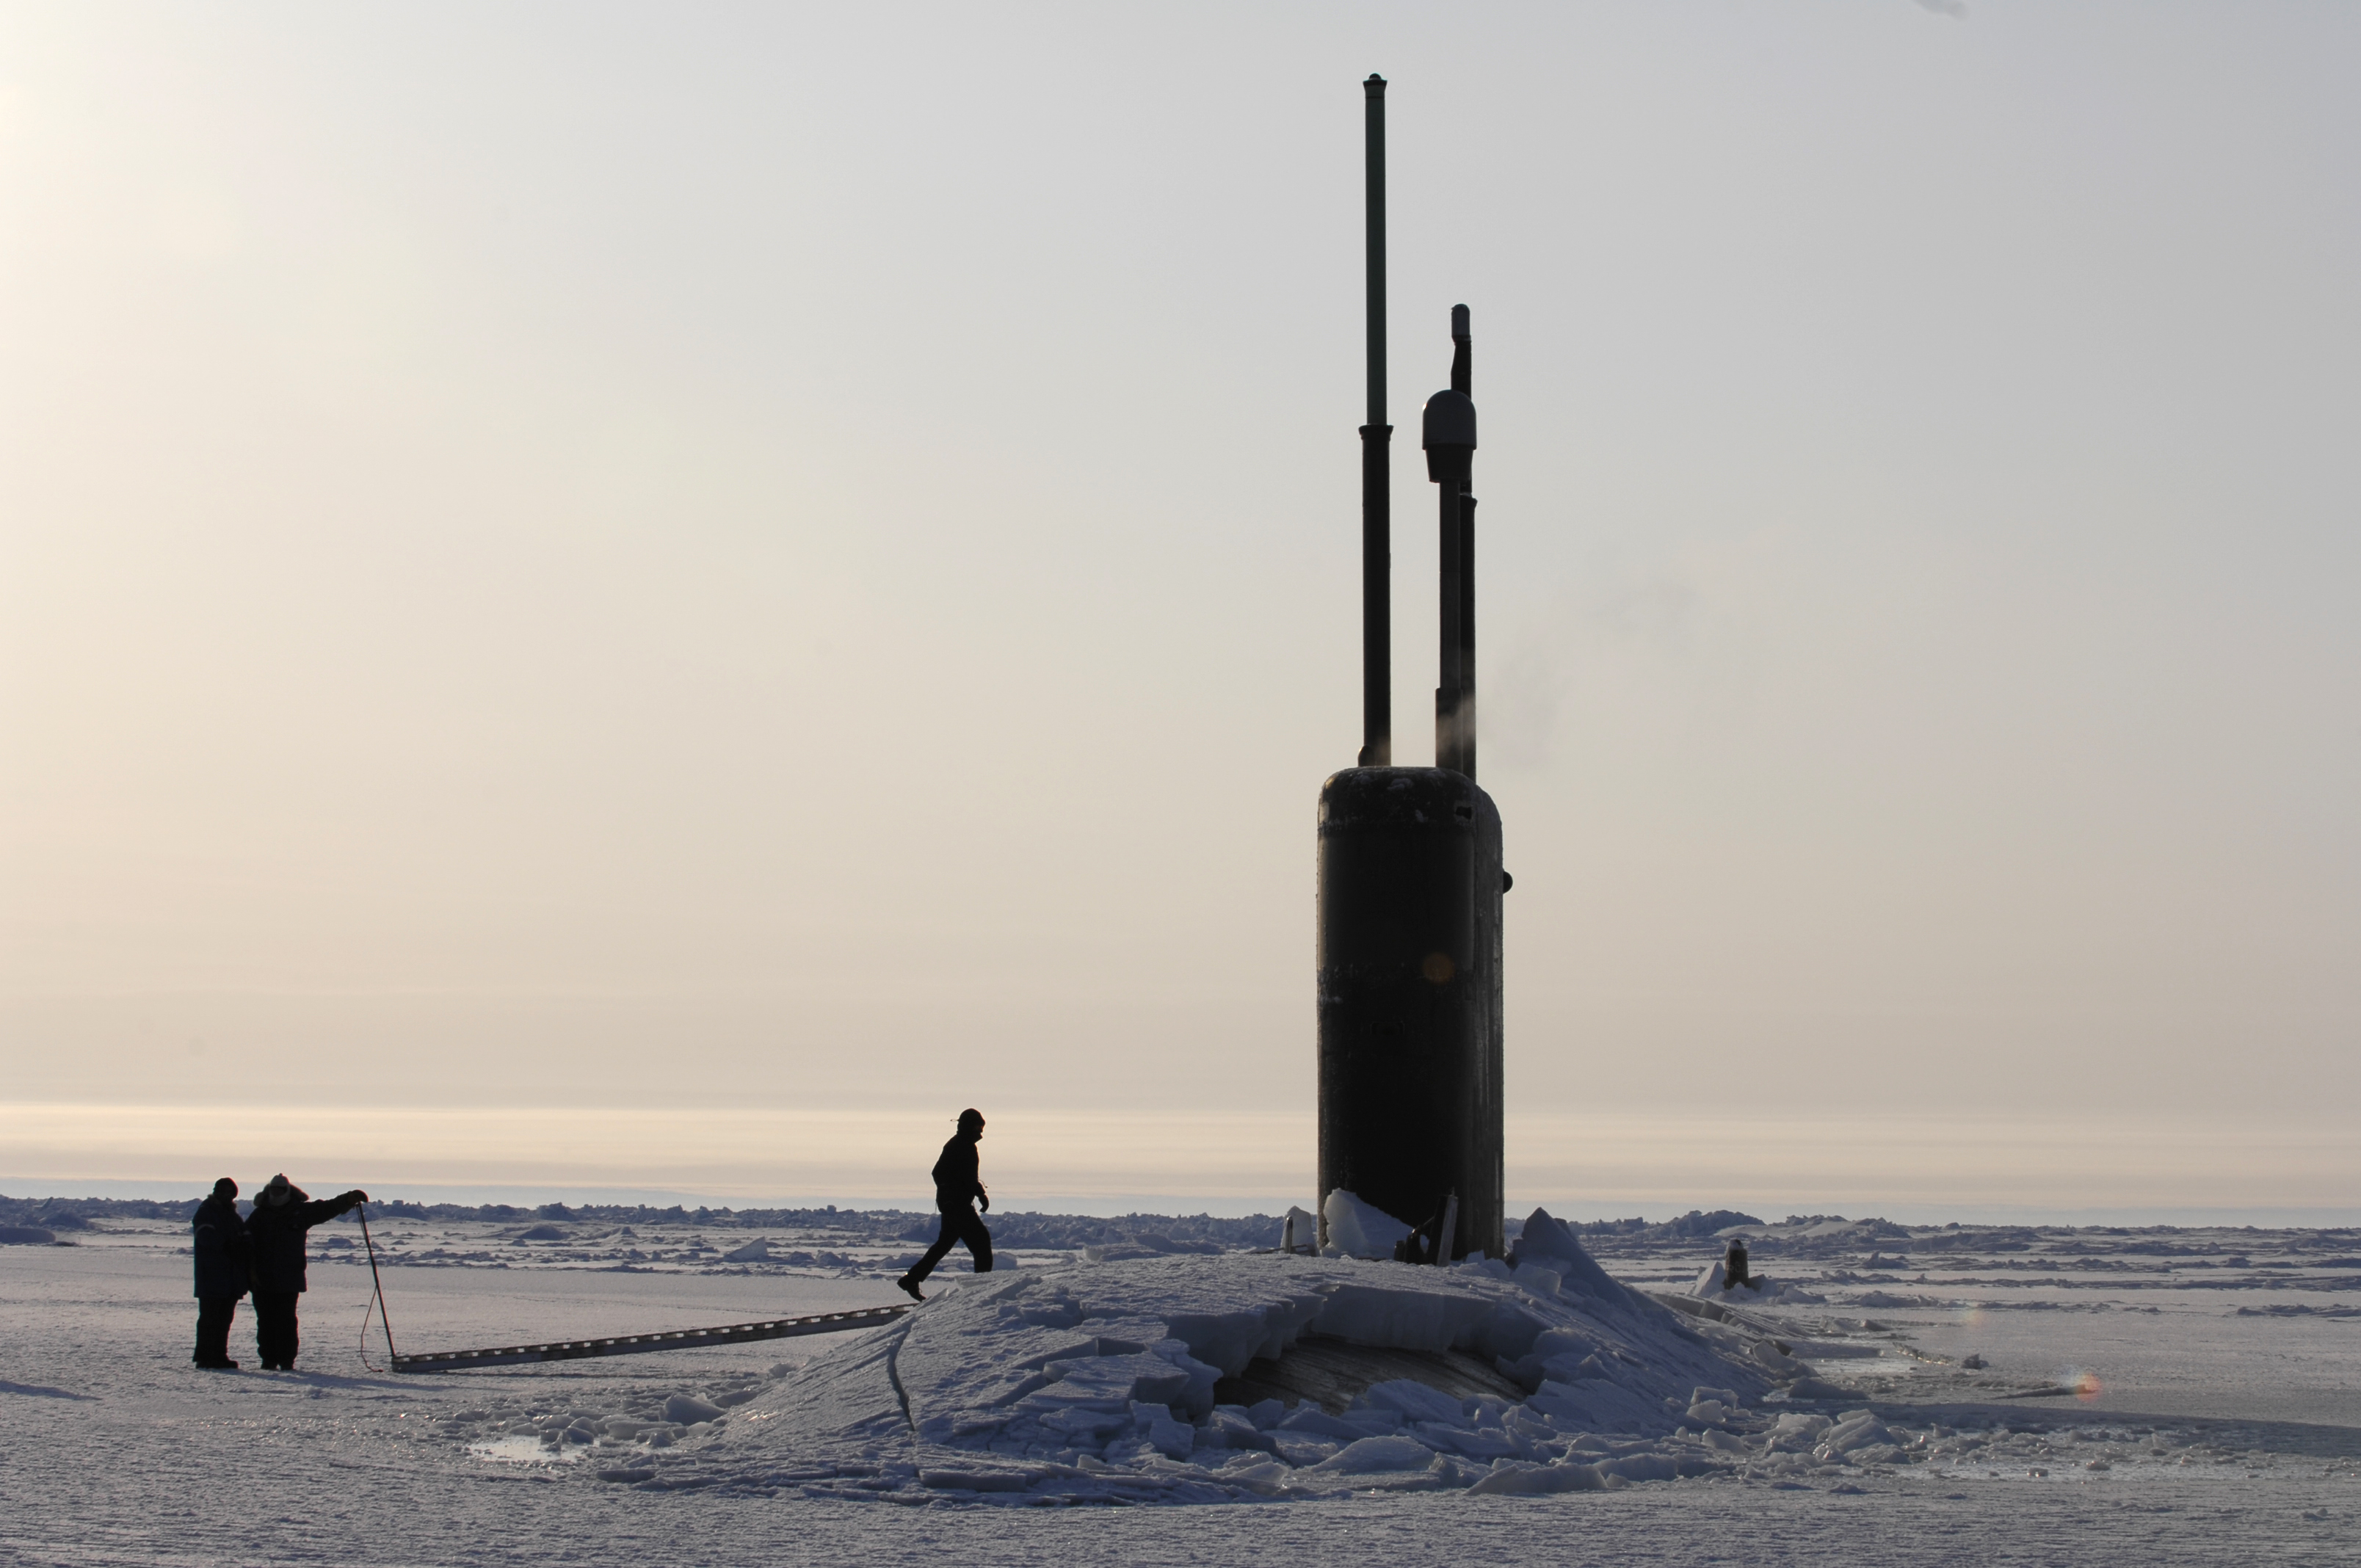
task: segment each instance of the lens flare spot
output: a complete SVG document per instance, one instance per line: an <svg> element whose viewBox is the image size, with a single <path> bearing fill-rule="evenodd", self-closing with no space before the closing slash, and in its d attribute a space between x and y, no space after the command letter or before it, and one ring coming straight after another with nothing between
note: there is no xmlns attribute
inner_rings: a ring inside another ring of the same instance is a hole
<svg viewBox="0 0 2361 1568"><path fill-rule="evenodd" d="M1435 952L1428 955L1422 961L1422 971L1427 981L1435 984L1444 984L1453 978L1455 968L1452 959L1447 954Z"/></svg>
<svg viewBox="0 0 2361 1568"><path fill-rule="evenodd" d="M2060 1376L2060 1385L2072 1391L2077 1399L2086 1403L2098 1399L2103 1392L2103 1382L2095 1373L2085 1369L2069 1367Z"/></svg>

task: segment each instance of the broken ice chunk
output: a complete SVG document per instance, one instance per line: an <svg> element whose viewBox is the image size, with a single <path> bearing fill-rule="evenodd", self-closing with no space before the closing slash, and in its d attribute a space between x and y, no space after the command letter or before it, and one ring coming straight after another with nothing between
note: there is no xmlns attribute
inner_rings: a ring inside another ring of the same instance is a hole
<svg viewBox="0 0 2361 1568"><path fill-rule="evenodd" d="M1217 1474L1217 1479L1224 1484L1242 1486L1266 1496L1276 1493L1292 1483L1292 1472L1288 1464L1273 1459L1235 1460Z"/></svg>
<svg viewBox="0 0 2361 1568"><path fill-rule="evenodd" d="M1219 1406L1199 1424L1197 1441L1200 1446L1273 1451L1275 1443L1269 1436L1256 1428L1239 1406Z"/></svg>
<svg viewBox="0 0 2361 1568"><path fill-rule="evenodd" d="M1169 1458L1178 1460L1189 1457L1193 1448L1196 1433L1191 1426L1174 1419L1170 1410L1163 1405L1142 1401L1134 1407L1134 1415L1149 1444Z"/></svg>
<svg viewBox="0 0 2361 1568"><path fill-rule="evenodd" d="M1301 1467L1312 1466L1337 1452L1342 1445L1336 1441L1314 1437L1283 1434L1274 1439L1275 1449L1279 1455L1291 1464Z"/></svg>
<svg viewBox="0 0 2361 1568"><path fill-rule="evenodd" d="M1329 1247L1340 1255L1390 1260L1396 1245L1410 1235L1413 1226L1360 1200L1356 1195L1340 1187L1328 1195L1323 1205Z"/></svg>
<svg viewBox="0 0 2361 1568"><path fill-rule="evenodd" d="M1502 1428L1470 1429L1437 1423L1422 1423L1418 1429L1418 1435L1431 1443L1472 1459L1487 1461L1507 1458L1528 1458L1532 1449Z"/></svg>
<svg viewBox="0 0 2361 1568"><path fill-rule="evenodd" d="M1369 1281L1356 1278L1333 1289L1310 1326L1318 1332L1362 1344L1442 1352L1474 1335L1492 1315L1494 1303L1479 1294L1450 1286L1439 1288L1401 1280L1400 1277L1440 1283L1435 1271L1369 1270Z"/></svg>
<svg viewBox="0 0 2361 1568"><path fill-rule="evenodd" d="M1507 1464L1480 1478L1469 1489L1470 1495L1524 1495L1604 1489L1604 1479L1597 1468L1588 1464L1565 1461L1539 1465Z"/></svg>
<svg viewBox="0 0 2361 1568"><path fill-rule="evenodd" d="M1317 1471L1357 1474L1428 1468L1436 1457L1433 1449L1417 1439L1403 1434L1362 1438L1312 1467Z"/></svg>
<svg viewBox="0 0 2361 1568"><path fill-rule="evenodd" d="M1842 1456L1855 1450L1894 1442L1890 1430L1872 1413L1864 1410L1852 1412L1828 1431L1815 1452L1823 1458Z"/></svg>
<svg viewBox="0 0 2361 1568"><path fill-rule="evenodd" d="M1018 1400L1018 1408L1030 1413L1062 1409L1085 1409L1104 1411L1127 1411L1135 1400L1168 1404L1189 1392L1191 1375L1158 1355L1137 1354L1059 1361L1045 1369L1054 1380Z"/></svg>
<svg viewBox="0 0 2361 1568"><path fill-rule="evenodd" d="M1129 1429L1133 1421L1129 1410L1111 1411L1070 1407L1049 1411L1039 1418L1042 1427L1062 1436L1090 1442L1103 1442L1111 1434Z"/></svg>

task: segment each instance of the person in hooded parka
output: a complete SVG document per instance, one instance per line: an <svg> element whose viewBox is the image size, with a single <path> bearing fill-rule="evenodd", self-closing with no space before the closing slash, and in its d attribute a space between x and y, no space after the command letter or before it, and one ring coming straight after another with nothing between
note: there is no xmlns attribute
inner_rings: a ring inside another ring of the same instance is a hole
<svg viewBox="0 0 2361 1568"><path fill-rule="evenodd" d="M283 1174L275 1175L258 1196L247 1223L258 1352L264 1369L291 1370L299 1348L297 1298L307 1289L305 1236L311 1227L339 1216L368 1199L357 1188L332 1199L313 1201Z"/></svg>
<svg viewBox="0 0 2361 1568"><path fill-rule="evenodd" d="M192 1218L195 1296L200 1305L193 1364L204 1369L236 1370L239 1364L227 1356L227 1342L237 1302L249 1289L249 1249L246 1223L236 1210L237 1184L225 1176L215 1182L212 1194L198 1206Z"/></svg>

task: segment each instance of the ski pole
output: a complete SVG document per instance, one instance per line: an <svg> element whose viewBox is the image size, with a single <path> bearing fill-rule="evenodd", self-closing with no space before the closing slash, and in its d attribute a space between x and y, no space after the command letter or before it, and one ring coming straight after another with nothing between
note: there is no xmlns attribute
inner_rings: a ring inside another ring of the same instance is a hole
<svg viewBox="0 0 2361 1568"><path fill-rule="evenodd" d="M370 1262L378 1314L387 1340L390 1357L399 1357L390 1334L390 1320L386 1312L378 1259L368 1226L365 1204L357 1204L356 1208L364 1234L364 1240ZM365 1342L366 1318L365 1314L364 1337Z"/></svg>

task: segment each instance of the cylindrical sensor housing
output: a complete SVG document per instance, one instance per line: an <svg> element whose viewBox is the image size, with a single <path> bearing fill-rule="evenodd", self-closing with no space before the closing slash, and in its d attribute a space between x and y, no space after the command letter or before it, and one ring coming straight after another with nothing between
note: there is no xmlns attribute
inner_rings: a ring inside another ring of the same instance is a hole
<svg viewBox="0 0 2361 1568"><path fill-rule="evenodd" d="M1339 1187L1410 1225L1431 1227L1453 1194L1460 1200L1454 1255L1502 1255L1502 894L1501 820L1491 798L1464 775L1439 768L1353 768L1332 775L1321 789L1318 828L1318 1178L1324 1245L1326 1199Z"/></svg>

